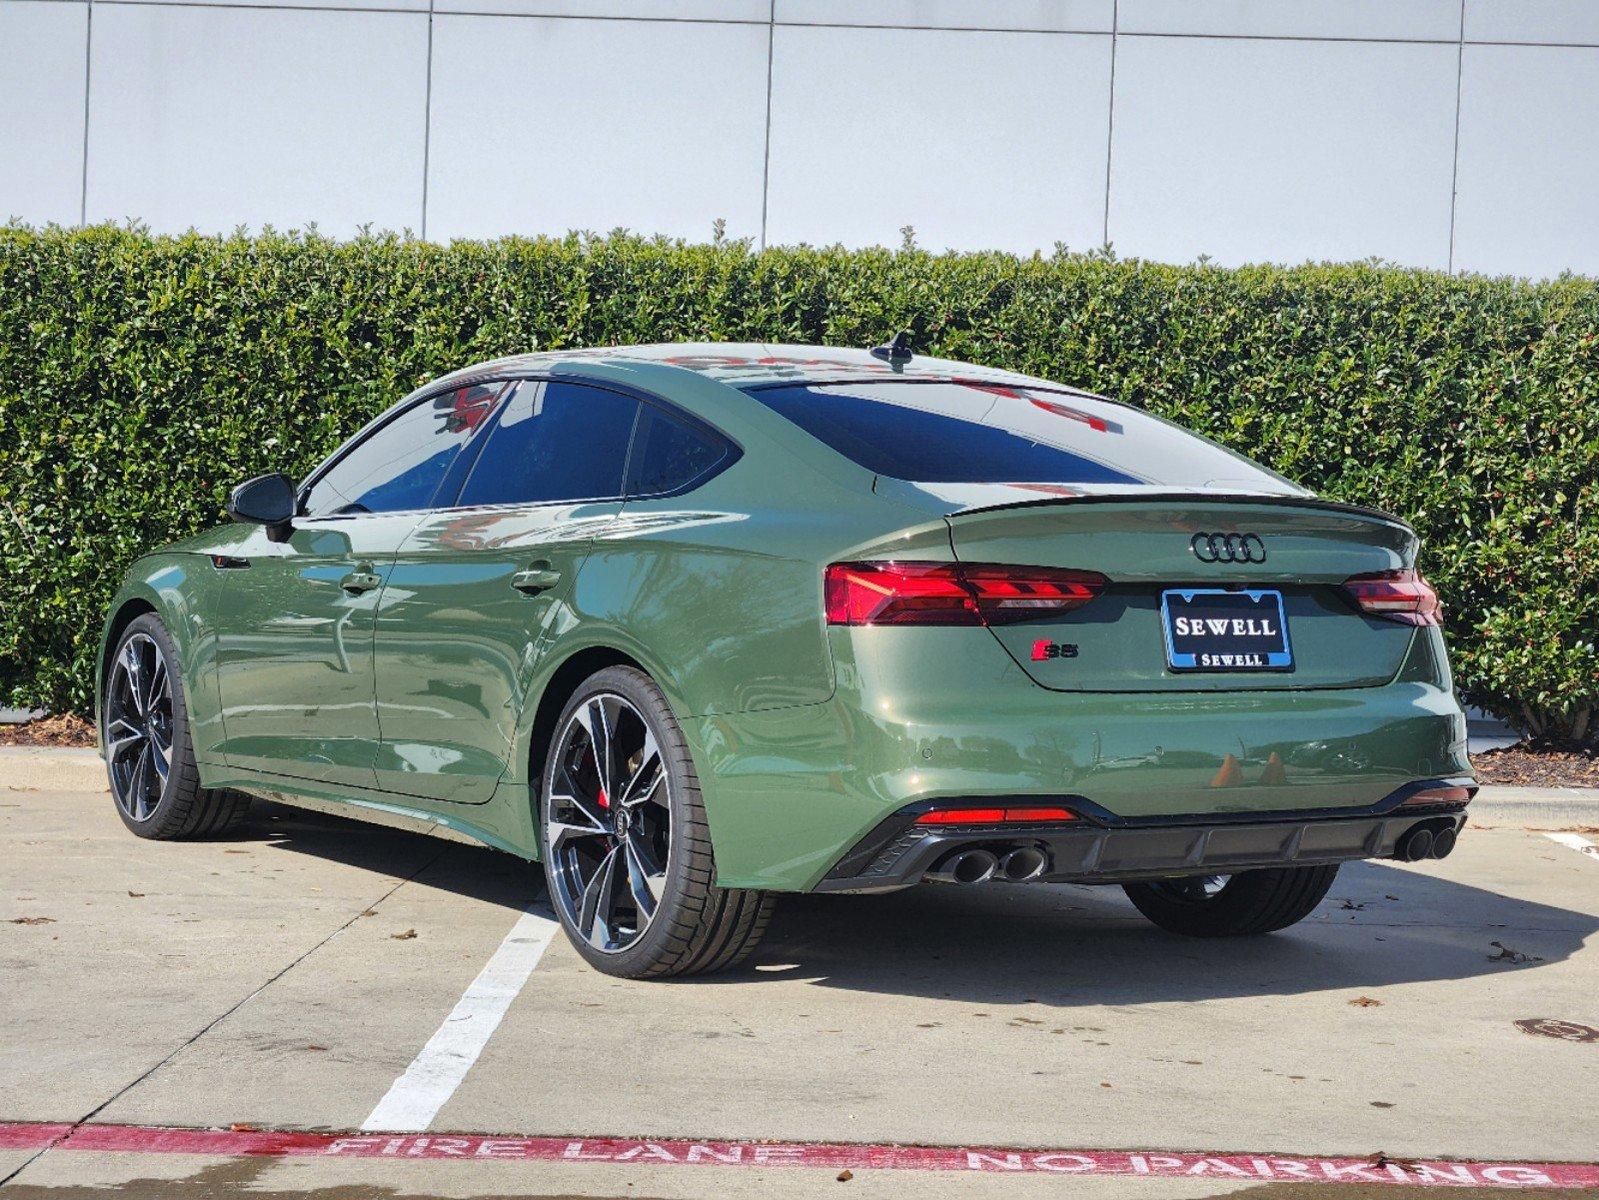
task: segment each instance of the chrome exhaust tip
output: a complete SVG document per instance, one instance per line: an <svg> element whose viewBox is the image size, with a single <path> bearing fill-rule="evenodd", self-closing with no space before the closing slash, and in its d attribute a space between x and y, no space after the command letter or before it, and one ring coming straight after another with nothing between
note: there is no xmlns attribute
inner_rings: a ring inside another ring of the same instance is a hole
<svg viewBox="0 0 1599 1200"><path fill-rule="evenodd" d="M998 868L999 875L1004 881L1016 883L1029 881L1036 878L1042 874L1047 864L1046 856L1039 850L1031 847L1023 847L1008 852L999 859Z"/></svg>
<svg viewBox="0 0 1599 1200"><path fill-rule="evenodd" d="M1430 857L1434 859L1442 859L1448 856L1455 847L1457 840L1457 835L1453 826L1446 826L1435 830L1430 850Z"/></svg>
<svg viewBox="0 0 1599 1200"><path fill-rule="evenodd" d="M943 860L926 875L926 879L933 882L960 884L978 884L992 879L999 866L999 859L988 850L974 848L955 852Z"/></svg>
<svg viewBox="0 0 1599 1200"><path fill-rule="evenodd" d="M1410 862L1419 862L1432 855L1434 846L1434 831L1425 824L1421 824L1412 828L1402 835L1396 845L1393 857L1399 861Z"/></svg>

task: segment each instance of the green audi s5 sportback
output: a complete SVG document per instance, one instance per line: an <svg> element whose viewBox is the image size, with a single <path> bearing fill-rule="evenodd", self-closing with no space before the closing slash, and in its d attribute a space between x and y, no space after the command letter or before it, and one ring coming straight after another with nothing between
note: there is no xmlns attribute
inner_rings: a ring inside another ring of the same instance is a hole
<svg viewBox="0 0 1599 1200"><path fill-rule="evenodd" d="M1018 374L909 355L900 339L871 351L726 343L540 353L472 366L415 391L352 438L299 485L278 474L241 483L228 503L235 522L139 558L108 610L98 684L102 746L119 815L141 837L213 834L235 822L252 795L465 838L542 862L554 908L578 951L602 971L639 978L724 968L750 953L780 891L878 892L920 883L1116 883L1164 929L1203 936L1267 933L1303 919L1325 895L1342 860L1442 858L1453 846L1475 787L1431 588L1416 571L1417 535L1394 516L1324 500L1239 455L1134 408Z"/></svg>

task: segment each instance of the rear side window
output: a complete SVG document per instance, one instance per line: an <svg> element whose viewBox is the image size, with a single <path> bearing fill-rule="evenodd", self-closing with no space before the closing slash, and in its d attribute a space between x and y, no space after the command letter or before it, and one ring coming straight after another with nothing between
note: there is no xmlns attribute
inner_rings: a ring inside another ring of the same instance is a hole
<svg viewBox="0 0 1599 1200"><path fill-rule="evenodd" d="M749 394L857 464L880 475L921 483L1033 483L1071 485L1146 485L1188 487L1234 487L1243 490L1298 494L1301 489L1257 464L1178 427L1136 410L1063 391L976 382L875 382L751 389Z"/></svg>
<svg viewBox="0 0 1599 1200"><path fill-rule="evenodd" d="M524 381L504 406L456 502L461 506L531 503L613 498L623 495L623 473L640 402L607 390L562 382L537 383Z"/></svg>
<svg viewBox="0 0 1599 1200"><path fill-rule="evenodd" d="M504 386L497 383L486 386L473 385L446 392L410 407L364 438L317 479L306 494L304 506L307 515L320 517L420 510L428 508L452 464L478 427L488 418Z"/></svg>
<svg viewBox="0 0 1599 1200"><path fill-rule="evenodd" d="M650 405L643 405L633 446L633 477L628 489L630 495L657 495L681 490L711 472L728 454L727 446L714 436L702 432Z"/></svg>

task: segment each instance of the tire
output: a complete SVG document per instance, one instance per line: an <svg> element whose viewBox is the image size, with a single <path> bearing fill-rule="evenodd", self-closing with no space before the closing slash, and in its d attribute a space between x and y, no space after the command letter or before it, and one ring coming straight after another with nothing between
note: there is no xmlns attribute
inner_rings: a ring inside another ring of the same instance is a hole
<svg viewBox="0 0 1599 1200"><path fill-rule="evenodd" d="M559 716L541 778L539 804L541 851L551 903L570 941L584 959L603 973L630 979L660 978L726 970L742 962L760 941L774 906L770 893L715 886L716 866L697 778L682 732L660 690L644 672L620 665L597 672L578 688ZM595 742L611 745L608 791L600 777Z"/></svg>
<svg viewBox="0 0 1599 1200"><path fill-rule="evenodd" d="M1295 924L1310 914L1327 894L1338 872L1338 864L1253 870L1230 876L1197 876L1181 879L1123 884L1126 894L1139 911L1156 925L1171 932L1196 937L1252 936L1274 932Z"/></svg>
<svg viewBox="0 0 1599 1200"><path fill-rule="evenodd" d="M194 753L177 648L157 616L147 613L130 622L119 638L103 683L100 735L113 801L123 823L140 838L163 840L212 837L238 826L248 810L249 798L235 791L202 787Z"/></svg>

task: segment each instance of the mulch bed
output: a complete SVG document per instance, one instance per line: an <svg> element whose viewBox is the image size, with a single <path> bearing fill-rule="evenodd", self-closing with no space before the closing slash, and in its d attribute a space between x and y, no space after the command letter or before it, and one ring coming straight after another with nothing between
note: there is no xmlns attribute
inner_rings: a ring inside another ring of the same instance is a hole
<svg viewBox="0 0 1599 1200"><path fill-rule="evenodd" d="M1519 745L1473 755L1472 760L1481 783L1536 787L1578 787L1599 788L1599 754L1594 751L1574 751L1532 746Z"/></svg>
<svg viewBox="0 0 1599 1200"><path fill-rule="evenodd" d="M96 730L92 723L73 713L46 717L22 724L0 725L0 745L23 746L45 746L94 748L97 744Z"/></svg>

